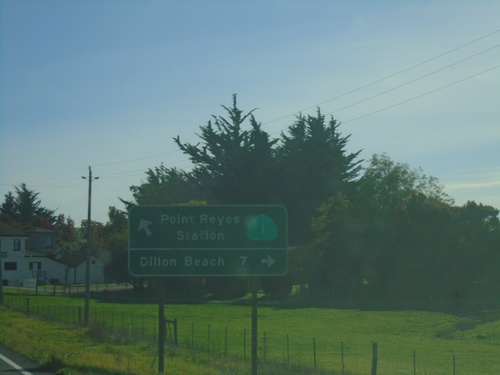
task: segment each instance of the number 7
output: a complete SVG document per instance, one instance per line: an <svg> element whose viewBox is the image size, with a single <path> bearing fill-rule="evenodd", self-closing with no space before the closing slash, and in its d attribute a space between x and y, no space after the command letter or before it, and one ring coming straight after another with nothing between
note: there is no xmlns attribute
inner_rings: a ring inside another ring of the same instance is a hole
<svg viewBox="0 0 500 375"><path fill-rule="evenodd" d="M247 256L241 256L238 258L240 258L242 262L241 265L244 266L247 259Z"/></svg>

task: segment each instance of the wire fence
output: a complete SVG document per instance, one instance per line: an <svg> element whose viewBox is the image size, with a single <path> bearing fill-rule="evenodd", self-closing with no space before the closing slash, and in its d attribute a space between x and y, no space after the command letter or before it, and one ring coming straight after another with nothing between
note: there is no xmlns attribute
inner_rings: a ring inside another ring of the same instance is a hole
<svg viewBox="0 0 500 375"><path fill-rule="evenodd" d="M318 339L313 335L309 337L297 336L291 327L290 332L280 333L263 329L259 331L258 344L258 361L263 364L285 366L300 373L355 375L362 374L431 375L447 375L496 374L500 373L500 346L497 346L497 357L489 353L482 353L464 345L452 351L435 353L432 348L423 348L387 353L384 347L384 343L367 341L361 344L345 340L332 340ZM246 322L242 322L241 330L230 329L221 321L204 323L170 319L166 323L166 338L167 344L220 356L224 356L247 362L251 362L251 331ZM130 311L117 312L94 306L89 317L90 332L98 338L125 341L147 341L158 343L158 310L145 313ZM83 324L83 305L59 303L25 295L8 294L4 296L4 306L53 321L79 325Z"/></svg>

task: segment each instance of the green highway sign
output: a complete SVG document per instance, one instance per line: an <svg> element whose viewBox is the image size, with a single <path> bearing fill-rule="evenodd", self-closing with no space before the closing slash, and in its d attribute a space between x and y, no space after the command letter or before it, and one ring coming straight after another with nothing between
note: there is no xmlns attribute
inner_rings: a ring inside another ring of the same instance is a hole
<svg viewBox="0 0 500 375"><path fill-rule="evenodd" d="M181 206L134 206L129 211L129 272L136 276L275 276L286 274L288 265L287 240L287 213L284 206Z"/></svg>

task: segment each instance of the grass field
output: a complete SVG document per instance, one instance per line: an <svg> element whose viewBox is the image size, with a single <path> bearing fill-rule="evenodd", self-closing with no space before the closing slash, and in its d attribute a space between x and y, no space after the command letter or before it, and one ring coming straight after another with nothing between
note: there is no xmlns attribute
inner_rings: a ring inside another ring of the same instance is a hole
<svg viewBox="0 0 500 375"><path fill-rule="evenodd" d="M438 375L443 374L500 374L500 315L495 312L483 312L473 317L461 318L449 314L419 311L368 311L301 308L259 307L259 346L260 374L300 374L317 373L350 375L367 374L371 371L373 342L378 344L378 374ZM0 342L24 352L39 361L56 363L67 369L66 374L134 374L157 373L157 354L156 350L158 306L154 304L126 304L91 301L91 328L83 328L77 324L83 305L82 299L65 297L6 295L4 299L5 305L65 323L58 324L26 318L25 315L5 310L0 311ZM166 317L178 320L179 348L168 347L165 364L168 374L249 374L251 310L249 306L213 302L204 304L182 304L166 305L165 311ZM20 333L26 330L25 340Z"/></svg>

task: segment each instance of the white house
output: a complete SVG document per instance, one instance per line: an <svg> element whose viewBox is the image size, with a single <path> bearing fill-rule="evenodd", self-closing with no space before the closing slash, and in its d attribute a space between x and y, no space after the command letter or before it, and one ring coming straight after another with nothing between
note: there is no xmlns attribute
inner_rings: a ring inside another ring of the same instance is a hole
<svg viewBox="0 0 500 375"><path fill-rule="evenodd" d="M25 232L4 223L0 221L0 255L2 282L4 286L32 286L38 284L56 283L65 285L85 282L85 255L81 253L71 253L64 250L57 250L55 241L57 232L39 228L32 229ZM90 268L90 283L104 282L104 263L96 257L92 256Z"/></svg>

